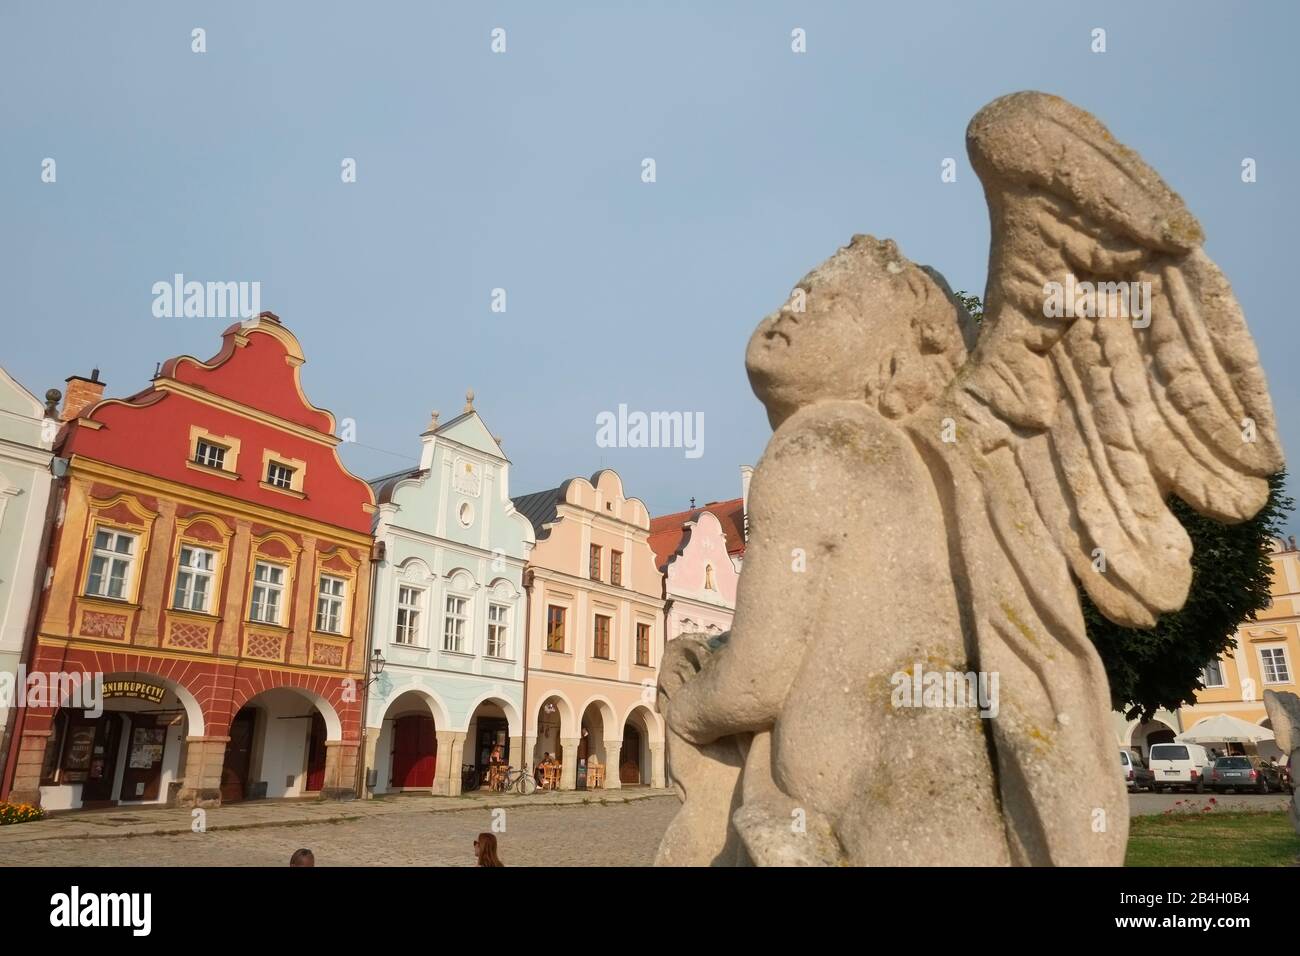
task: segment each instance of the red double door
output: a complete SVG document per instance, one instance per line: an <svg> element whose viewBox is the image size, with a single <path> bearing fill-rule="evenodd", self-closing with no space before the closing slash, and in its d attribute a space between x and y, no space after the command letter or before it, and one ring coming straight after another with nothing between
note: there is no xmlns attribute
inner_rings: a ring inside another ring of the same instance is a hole
<svg viewBox="0 0 1300 956"><path fill-rule="evenodd" d="M412 715L397 718L394 722L390 786L396 788L428 788L432 786L436 769L437 745L434 721L430 716Z"/></svg>

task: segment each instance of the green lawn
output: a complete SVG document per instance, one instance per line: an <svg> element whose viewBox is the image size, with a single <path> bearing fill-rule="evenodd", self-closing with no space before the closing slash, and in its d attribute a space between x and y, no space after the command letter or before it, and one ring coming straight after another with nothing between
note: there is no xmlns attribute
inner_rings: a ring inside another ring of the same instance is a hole
<svg viewBox="0 0 1300 956"><path fill-rule="evenodd" d="M1132 867L1190 866L1293 866L1300 858L1300 837L1293 828L1285 812L1213 812L1179 813L1137 817L1131 820L1126 865Z"/></svg>

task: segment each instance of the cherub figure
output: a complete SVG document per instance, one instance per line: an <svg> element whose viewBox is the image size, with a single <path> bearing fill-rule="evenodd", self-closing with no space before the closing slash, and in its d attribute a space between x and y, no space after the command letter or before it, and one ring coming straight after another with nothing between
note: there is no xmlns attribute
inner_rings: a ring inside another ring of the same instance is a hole
<svg viewBox="0 0 1300 956"><path fill-rule="evenodd" d="M1173 493L1219 521L1244 521L1267 502L1267 477L1282 467L1267 389L1251 339L1227 282L1201 250L1202 231L1176 194L1090 115L1057 97L1022 92L997 100L976 114L967 132L968 149L989 201L993 240L980 334L937 272L906 261L893 242L858 236L800 282L786 305L762 321L747 347L746 369L775 431L751 479L748 545L732 630L726 641L672 640L661 669L660 704L669 728L669 760L686 802L661 846L660 863L1040 865L1122 865L1129 813L1116 758L1106 674L1085 630L1075 581L1111 620L1139 628L1182 606L1190 581L1190 540L1164 501ZM939 696L899 704L900 679L922 675L996 676L997 706L980 709Z"/></svg>
<svg viewBox="0 0 1300 956"><path fill-rule="evenodd" d="M1297 776L1300 772L1300 698L1293 692L1264 690L1263 700L1274 731L1276 744L1287 758L1287 765L1293 787L1289 815L1296 832L1300 835L1300 798L1296 794Z"/></svg>

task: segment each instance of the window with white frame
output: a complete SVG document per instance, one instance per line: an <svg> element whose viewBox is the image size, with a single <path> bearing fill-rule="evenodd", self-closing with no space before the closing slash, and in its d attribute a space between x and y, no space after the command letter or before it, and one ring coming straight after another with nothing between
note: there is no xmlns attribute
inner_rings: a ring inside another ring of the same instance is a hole
<svg viewBox="0 0 1300 956"><path fill-rule="evenodd" d="M1202 682L1205 688L1225 687L1226 683L1223 675L1222 662L1216 659L1205 667L1202 673Z"/></svg>
<svg viewBox="0 0 1300 956"><path fill-rule="evenodd" d="M1285 650L1283 646L1260 648L1260 656L1265 684L1275 684L1292 682Z"/></svg>
<svg viewBox="0 0 1300 956"><path fill-rule="evenodd" d="M207 549L185 545L181 547L176 577L173 607L177 609L205 613L209 612L215 576L216 553Z"/></svg>
<svg viewBox="0 0 1300 956"><path fill-rule="evenodd" d="M488 627L487 656L497 658L508 658L508 644L509 610L508 606L499 604L490 604L488 610Z"/></svg>
<svg viewBox="0 0 1300 956"><path fill-rule="evenodd" d="M267 624L278 625L281 619L281 610L285 579L285 570L283 566L257 561L254 568L254 583L249 615L251 621Z"/></svg>
<svg viewBox="0 0 1300 956"><path fill-rule="evenodd" d="M319 579L316 624L316 631L328 633L341 634L343 630L343 624L346 580L328 575L320 575Z"/></svg>
<svg viewBox="0 0 1300 956"><path fill-rule="evenodd" d="M455 595L447 595L445 611L443 649L447 651L464 652L465 636L467 632L468 616L468 598Z"/></svg>
<svg viewBox="0 0 1300 956"><path fill-rule="evenodd" d="M128 595L133 573L137 538L132 534L111 529L96 529L94 543L86 586L86 595L118 599L125 599Z"/></svg>
<svg viewBox="0 0 1300 956"><path fill-rule="evenodd" d="M267 475L267 483L277 488L286 489L292 489L294 469L286 465L272 460L268 462Z"/></svg>
<svg viewBox="0 0 1300 956"><path fill-rule="evenodd" d="M424 601L424 590L416 587L401 585L398 590L398 604L395 643L412 646L421 644L420 631Z"/></svg>
<svg viewBox="0 0 1300 956"><path fill-rule="evenodd" d="M199 439L196 444L194 458L195 463L214 469L225 469L225 457L228 449L209 441Z"/></svg>

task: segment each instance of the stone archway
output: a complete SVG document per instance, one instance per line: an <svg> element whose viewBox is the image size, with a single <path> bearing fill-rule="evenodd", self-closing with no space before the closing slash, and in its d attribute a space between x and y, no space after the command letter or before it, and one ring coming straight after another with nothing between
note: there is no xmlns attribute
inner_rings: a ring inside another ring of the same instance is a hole
<svg viewBox="0 0 1300 956"><path fill-rule="evenodd" d="M48 809L70 809L117 805L170 803L184 790L191 739L201 738L207 722L198 701L188 688L172 679L140 671L115 671L104 675L68 674L69 681L54 689L57 706L48 716L49 734L45 737L38 782L45 790L41 803Z"/></svg>
<svg viewBox="0 0 1300 956"><path fill-rule="evenodd" d="M576 750L577 762L575 769L575 789L617 789L619 785L617 771L619 750L621 746L621 728L612 705L606 698L597 696L589 700L582 712L578 745ZM588 773L594 769L597 773Z"/></svg>
<svg viewBox="0 0 1300 956"><path fill-rule="evenodd" d="M1135 723L1131 728L1130 739L1130 748L1136 750L1144 763L1149 762L1149 755L1150 747L1155 744L1175 742L1176 731L1165 722L1156 718Z"/></svg>
<svg viewBox="0 0 1300 956"><path fill-rule="evenodd" d="M339 796L354 791L354 783L341 772L339 756L343 723L331 703L320 695L302 687L280 686L266 689L247 698L231 718L222 763L220 794L222 803L253 799L311 796Z"/></svg>

